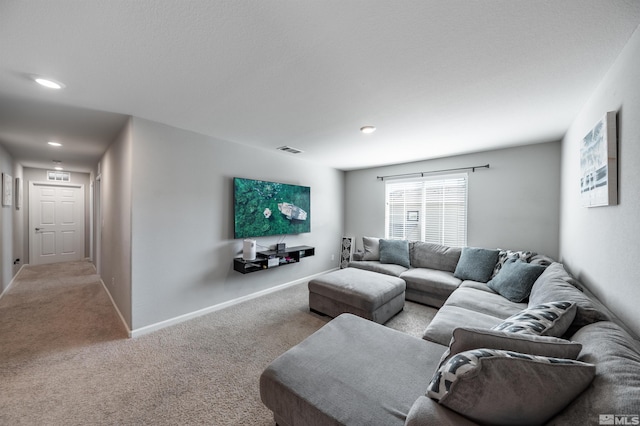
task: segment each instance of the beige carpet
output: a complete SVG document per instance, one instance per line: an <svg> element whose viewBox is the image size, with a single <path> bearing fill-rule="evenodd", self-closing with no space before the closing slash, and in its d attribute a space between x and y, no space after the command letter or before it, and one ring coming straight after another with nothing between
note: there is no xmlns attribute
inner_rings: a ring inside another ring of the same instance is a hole
<svg viewBox="0 0 640 426"><path fill-rule="evenodd" d="M0 300L0 425L133 425L146 424L273 425L272 415L259 401L258 376L269 362L325 324L330 319L308 312L306 284L301 284L134 339L128 338L92 265L86 261L23 268L10 289ZM390 327L419 336L435 313L435 309L407 301L404 311L387 323Z"/></svg>

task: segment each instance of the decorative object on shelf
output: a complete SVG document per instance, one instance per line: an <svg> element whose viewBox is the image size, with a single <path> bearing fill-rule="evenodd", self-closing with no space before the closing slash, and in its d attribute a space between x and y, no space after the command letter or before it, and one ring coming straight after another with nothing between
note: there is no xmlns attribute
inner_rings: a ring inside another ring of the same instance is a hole
<svg viewBox="0 0 640 426"><path fill-rule="evenodd" d="M351 260L352 255L353 251L353 237L343 236L341 246L340 265L340 269L346 268Z"/></svg>
<svg viewBox="0 0 640 426"><path fill-rule="evenodd" d="M612 111L607 113L582 140L580 150L581 179L580 184L582 206L590 207L614 205L618 204L617 183L617 137L616 112Z"/></svg>
<svg viewBox="0 0 640 426"><path fill-rule="evenodd" d="M243 259L251 261L251 260L255 260L256 256L256 244L257 246L256 240L250 239L245 239L243 242Z"/></svg>
<svg viewBox="0 0 640 426"><path fill-rule="evenodd" d="M15 180L15 184L16 204L16 210L20 210L21 206L22 208L23 198L22 179L16 176Z"/></svg>
<svg viewBox="0 0 640 426"><path fill-rule="evenodd" d="M12 176L2 172L2 206L12 206L13 190L13 181Z"/></svg>

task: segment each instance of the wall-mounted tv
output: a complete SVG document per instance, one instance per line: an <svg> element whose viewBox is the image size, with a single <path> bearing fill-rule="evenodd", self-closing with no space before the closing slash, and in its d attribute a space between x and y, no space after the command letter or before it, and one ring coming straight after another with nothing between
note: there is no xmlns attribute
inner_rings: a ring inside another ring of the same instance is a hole
<svg viewBox="0 0 640 426"><path fill-rule="evenodd" d="M241 178L235 177L234 182L234 238L242 238L304 233L309 232L311 220L310 211L310 187L273 182Z"/></svg>

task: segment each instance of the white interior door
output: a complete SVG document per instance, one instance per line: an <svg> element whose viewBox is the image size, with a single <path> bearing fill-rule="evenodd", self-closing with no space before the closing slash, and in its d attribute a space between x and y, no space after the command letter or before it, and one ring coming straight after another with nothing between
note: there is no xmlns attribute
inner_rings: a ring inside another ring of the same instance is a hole
<svg viewBox="0 0 640 426"><path fill-rule="evenodd" d="M29 182L29 221L30 243L30 258L29 263L34 265L84 259L84 185L76 185L55 183Z"/></svg>

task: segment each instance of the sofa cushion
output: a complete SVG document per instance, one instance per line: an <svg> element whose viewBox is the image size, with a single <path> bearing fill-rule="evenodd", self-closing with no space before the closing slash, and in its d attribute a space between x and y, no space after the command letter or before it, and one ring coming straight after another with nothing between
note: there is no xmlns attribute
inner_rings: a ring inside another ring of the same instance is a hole
<svg viewBox="0 0 640 426"><path fill-rule="evenodd" d="M414 403L406 419L404 426L423 426L427 425L450 426L475 426L478 424L447 408L433 400L424 396L420 396Z"/></svg>
<svg viewBox="0 0 640 426"><path fill-rule="evenodd" d="M411 266L418 268L426 268L444 271L454 272L461 255L462 249L457 247L450 247L437 244L422 242L413 242L411 245L410 256L411 254Z"/></svg>
<svg viewBox="0 0 640 426"><path fill-rule="evenodd" d="M401 274L409 269L406 267L394 264L383 264L378 261L353 261L348 263L348 267L351 267L370 271L397 277L401 275Z"/></svg>
<svg viewBox="0 0 640 426"><path fill-rule="evenodd" d="M575 302L577 306L577 310L573 325L576 329L583 326L591 323L610 319L606 313L590 298L579 289L580 285L578 281L566 271L562 264L554 262L540 275L532 287L529 299L529 306L533 306L549 302L565 300Z"/></svg>
<svg viewBox="0 0 640 426"><path fill-rule="evenodd" d="M446 297L450 295L461 284L461 280L453 276L453 272L423 268L413 268L401 273L400 278L404 279L407 284L407 288Z"/></svg>
<svg viewBox="0 0 640 426"><path fill-rule="evenodd" d="M445 309L449 306L457 306L465 308L475 312L486 314L497 318L498 320L496 324L509 317L527 308L527 303L517 303L511 302L489 289L491 291L480 291L472 288L464 287L459 287L447 300L443 309ZM459 326L470 325L465 317L459 319Z"/></svg>
<svg viewBox="0 0 640 426"><path fill-rule="evenodd" d="M499 250L471 247L464 247L454 273L454 276L463 280L472 280L486 283L489 279L497 262Z"/></svg>
<svg viewBox="0 0 640 426"><path fill-rule="evenodd" d="M470 327L459 327L454 330L448 351L441 358L441 364L456 354L470 350L482 348L495 349L517 352L533 355L571 359L576 359L582 347L579 343L553 337L512 333L503 331Z"/></svg>
<svg viewBox="0 0 640 426"><path fill-rule="evenodd" d="M409 243L405 240L389 240L381 239L379 244L380 250L380 262L383 264L394 264L410 268L409 247Z"/></svg>
<svg viewBox="0 0 640 426"><path fill-rule="evenodd" d="M603 321L589 325L583 327L571 336L572 340L582 343L583 347L578 360L596 365L597 369L595 378L591 385L561 413L554 419L554 423L560 425L581 425L597 423L600 414L618 414L622 415L631 414L640 415L640 343L632 338L628 333L615 323L607 321Z"/></svg>
<svg viewBox="0 0 640 426"><path fill-rule="evenodd" d="M436 371L428 387L427 395L449 408L477 422L501 425L523 425L540 424L548 420L565 407L590 384L595 374L595 365L572 360L529 355L515 352L489 349L477 349L456 354Z"/></svg>
<svg viewBox="0 0 640 426"><path fill-rule="evenodd" d="M513 333L534 334L544 336L551 336L560 337L566 332L572 323L576 313L576 303L565 301L542 304L528 308L506 319L501 323L493 327L494 330L500 330Z"/></svg>
<svg viewBox="0 0 640 426"><path fill-rule="evenodd" d="M499 273L487 283L488 287L492 289L504 297L513 302L522 302L528 298L532 287L537 278L544 272L545 267L538 265L530 264L515 258L511 258L505 262Z"/></svg>
<svg viewBox="0 0 640 426"><path fill-rule="evenodd" d="M498 260L494 268L491 278L494 278L500 271L507 260L512 259L517 259L529 263L533 257L536 253L529 251L515 251L511 250L499 249Z"/></svg>
<svg viewBox="0 0 640 426"><path fill-rule="evenodd" d="M423 339L443 345L447 346L450 342L455 329L461 326L484 328L488 329L500 323L502 320L493 316L477 312L464 308L456 306L448 306L446 309L441 308L427 327L423 334Z"/></svg>
<svg viewBox="0 0 640 426"><path fill-rule="evenodd" d="M370 237L363 237L363 242L364 252L361 260L370 261L379 261L380 259L379 246L379 242L380 238Z"/></svg>

